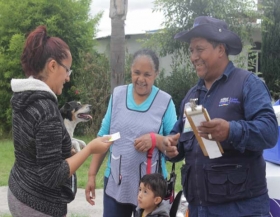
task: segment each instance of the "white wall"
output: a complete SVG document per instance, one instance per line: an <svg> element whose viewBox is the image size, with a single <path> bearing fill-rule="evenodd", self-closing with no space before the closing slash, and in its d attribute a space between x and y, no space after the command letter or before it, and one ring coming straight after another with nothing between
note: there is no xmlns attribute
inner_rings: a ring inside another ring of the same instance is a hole
<svg viewBox="0 0 280 217"><path fill-rule="evenodd" d="M142 48L140 40L142 40L146 37L146 33L141 33L137 34L125 35L125 47L128 54L133 54L138 50ZM97 38L97 42L98 42L97 48L98 52L103 53L105 53L109 58L110 44L110 36L105 37ZM163 57L159 57L160 65L159 64L160 72L163 68L165 71L165 75L167 75L171 72L171 68L170 66L172 62L171 54L167 56ZM253 30L253 35L252 37L254 42L261 42L261 34L260 29L257 29ZM247 52L244 48L240 57L245 59L244 60L246 65L247 65L247 61L248 55L247 57ZM233 56L229 56L232 61L237 57ZM258 71L260 70L255 69Z"/></svg>
<svg viewBox="0 0 280 217"><path fill-rule="evenodd" d="M127 53L132 55L138 50L142 48L140 40L142 40L147 36L144 34L137 34L133 35L126 35L125 38L125 46ZM110 36L106 36L108 37L97 38L98 45L97 46L97 51L100 53L105 53L108 58L110 54ZM159 66L160 72L163 68L167 74L171 72L171 68L170 65L172 61L171 60L171 55L167 55L169 56L161 57L159 59Z"/></svg>

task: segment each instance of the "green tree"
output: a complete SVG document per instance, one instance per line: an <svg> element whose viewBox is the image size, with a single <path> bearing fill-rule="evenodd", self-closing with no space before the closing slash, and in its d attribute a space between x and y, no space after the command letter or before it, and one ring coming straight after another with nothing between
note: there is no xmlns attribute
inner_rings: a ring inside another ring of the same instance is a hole
<svg viewBox="0 0 280 217"><path fill-rule="evenodd" d="M180 111L180 107L182 100L186 94L189 89L197 82L197 77L196 73L191 72L187 70L190 66L186 67L177 66L173 68L173 70L169 75L165 75L165 73L161 72L158 77L155 85L159 87L162 90L170 94L175 105L177 116L179 115Z"/></svg>
<svg viewBox="0 0 280 217"><path fill-rule="evenodd" d="M258 16L257 8L255 0L184 0L155 0L155 9L153 10L164 13L165 20L162 25L166 27L161 31L153 35L151 39L147 42L148 46L155 48L159 48L160 54L162 56L166 56L167 54L182 53L187 53L187 45L174 40L174 35L181 31L189 29L192 27L194 19L198 16L210 16L224 20L229 24L229 28L240 36L244 40L250 40L252 30L254 26L253 22L255 21Z"/></svg>
<svg viewBox="0 0 280 217"><path fill-rule="evenodd" d="M87 103L92 105L92 110L93 122L87 124L79 125L76 131L77 134L85 134L96 135L101 125L102 120L105 114L110 96L111 91L110 84L110 80L109 61L105 55L106 54L100 54L96 52L87 52L82 57L83 73L77 81L76 79L76 87L72 90L78 96L82 103Z"/></svg>
<svg viewBox="0 0 280 217"><path fill-rule="evenodd" d="M155 0L155 6L154 11L163 13L165 19L163 23L164 29L154 34L145 41L143 46L151 48L159 53L160 56L165 56L169 54L174 56L171 67L173 73L165 79L161 78L161 82L157 83L159 87L169 93L174 97L176 97L175 103L177 111L183 97L182 93L184 93L194 84L195 80L193 75L194 69L189 61L188 52L188 44L174 40L175 34L184 30L191 29L193 24L194 19L198 16L210 16L224 20L229 24L229 28L240 36L243 42L251 42L251 32L255 26L254 22L258 16L257 8L255 0ZM172 80L171 84L168 80ZM181 78L185 80L177 79Z"/></svg>
<svg viewBox="0 0 280 217"><path fill-rule="evenodd" d="M128 0L110 0L110 8L111 28L110 51L110 57L111 79L111 92L117 86L124 84L125 57L125 28L124 30L126 16L127 12L127 8Z"/></svg>
<svg viewBox="0 0 280 217"><path fill-rule="evenodd" d="M280 98L280 88L279 90L280 84L280 4L279 0L267 0L263 2L262 6L264 13L262 24L262 41L261 56L261 60L262 70L263 76L268 87L271 92L272 97L276 100Z"/></svg>
<svg viewBox="0 0 280 217"><path fill-rule="evenodd" d="M72 67L75 73L71 77L71 82L65 86L64 92L59 101L61 104L75 96L71 88L74 84L79 75L83 74L81 62L84 53L92 51L95 42L94 38L96 31L95 27L101 16L100 14L93 18L89 16L89 12L91 0L30 0L26 1L18 0L8 1L4 0L0 0L0 85L0 136L10 131L11 127L11 120L10 99L12 94L10 86L10 82L11 78L18 78L23 76L20 64L20 57L25 39L27 34L39 25L46 25L50 36L56 36L62 38L70 47L73 58L73 62Z"/></svg>

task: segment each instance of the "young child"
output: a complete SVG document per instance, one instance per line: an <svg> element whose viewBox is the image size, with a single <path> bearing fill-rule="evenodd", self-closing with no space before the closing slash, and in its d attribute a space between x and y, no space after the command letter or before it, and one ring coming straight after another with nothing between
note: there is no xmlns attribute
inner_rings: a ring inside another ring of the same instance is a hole
<svg viewBox="0 0 280 217"><path fill-rule="evenodd" d="M163 204L165 203L161 203L166 193L167 187L166 182L161 174L157 173L153 173L155 174L148 174L144 175L140 181L140 183L138 195L138 206L136 210L135 217L169 217L169 212L168 208Z"/></svg>

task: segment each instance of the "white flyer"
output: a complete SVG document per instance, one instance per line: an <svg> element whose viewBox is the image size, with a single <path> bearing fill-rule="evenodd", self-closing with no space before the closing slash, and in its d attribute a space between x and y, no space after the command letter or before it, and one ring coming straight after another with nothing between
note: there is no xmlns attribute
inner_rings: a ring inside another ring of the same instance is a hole
<svg viewBox="0 0 280 217"><path fill-rule="evenodd" d="M110 135L103 135L106 136L110 136L112 137L108 140L110 141L114 141L120 139L120 133L118 132Z"/></svg>

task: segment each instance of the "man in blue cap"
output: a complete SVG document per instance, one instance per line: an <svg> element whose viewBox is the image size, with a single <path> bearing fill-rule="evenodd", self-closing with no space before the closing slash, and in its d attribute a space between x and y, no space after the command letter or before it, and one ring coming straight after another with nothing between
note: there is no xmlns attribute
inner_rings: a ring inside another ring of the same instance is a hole
<svg viewBox="0 0 280 217"><path fill-rule="evenodd" d="M227 55L238 55L242 49L240 37L228 29L228 25L221 20L205 16L201 16L196 18L192 29L175 34L175 39L189 43L190 58L199 78L198 83L190 89L181 104L181 113L178 120L173 129L172 134L181 133L178 144L179 155L171 161L178 161L184 158L186 163L182 176L182 180L184 193L189 203L189 217L214 217L269 216L269 200L265 174L266 165L262 156L263 150L275 146L278 136L278 127L276 118L272 107L270 94L264 82L252 73L236 67L229 59ZM196 103L206 108L212 120L207 122L202 122L197 128L200 136L206 139L220 142L224 152L222 157L211 159L204 155L196 139L192 130L183 130L190 128L183 127L189 123L184 115L184 105L194 98L198 99Z"/></svg>

